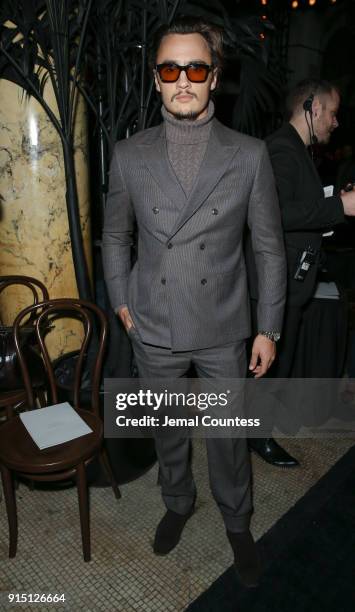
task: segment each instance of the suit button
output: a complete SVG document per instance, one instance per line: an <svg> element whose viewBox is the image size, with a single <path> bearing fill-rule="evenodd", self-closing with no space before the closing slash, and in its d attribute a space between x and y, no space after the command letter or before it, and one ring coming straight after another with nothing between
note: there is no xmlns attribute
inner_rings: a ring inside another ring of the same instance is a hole
<svg viewBox="0 0 355 612"><path fill-rule="evenodd" d="M164 285L166 284L166 279L165 278L161 278L161 284Z"/></svg>
<svg viewBox="0 0 355 612"><path fill-rule="evenodd" d="M203 278L201 281L202 286L203 285L207 284L207 279Z"/></svg>
<svg viewBox="0 0 355 612"><path fill-rule="evenodd" d="M201 249L199 250L204 250L205 248L205 244L203 243L201 243L199 248Z"/></svg>
<svg viewBox="0 0 355 612"><path fill-rule="evenodd" d="M168 246L168 250L169 249L173 248L173 244L172 243L168 243L167 248Z"/></svg>
<svg viewBox="0 0 355 612"><path fill-rule="evenodd" d="M153 207L152 210L154 214L158 214L159 212L159 208L157 207Z"/></svg>
<svg viewBox="0 0 355 612"><path fill-rule="evenodd" d="M218 215L218 209L214 208L212 210L212 214L214 215Z"/></svg>

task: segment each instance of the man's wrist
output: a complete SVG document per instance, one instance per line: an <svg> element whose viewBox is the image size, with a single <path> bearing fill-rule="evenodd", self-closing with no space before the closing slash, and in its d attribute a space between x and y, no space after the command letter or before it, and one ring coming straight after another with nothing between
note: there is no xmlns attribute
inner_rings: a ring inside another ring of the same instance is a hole
<svg viewBox="0 0 355 612"><path fill-rule="evenodd" d="M258 334L262 335L275 342L277 342L280 338L281 335L280 332L272 331L258 331Z"/></svg>
<svg viewBox="0 0 355 612"><path fill-rule="evenodd" d="M120 315L120 312L122 308L127 308L127 304L122 304L116 308L114 312L115 312L116 315Z"/></svg>

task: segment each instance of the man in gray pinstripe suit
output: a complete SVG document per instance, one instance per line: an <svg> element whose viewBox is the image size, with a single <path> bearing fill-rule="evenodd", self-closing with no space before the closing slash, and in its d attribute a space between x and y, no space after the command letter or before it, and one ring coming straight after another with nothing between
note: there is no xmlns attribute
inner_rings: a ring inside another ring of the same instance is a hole
<svg viewBox="0 0 355 612"><path fill-rule="evenodd" d="M215 27L190 18L184 18L158 31L152 51L155 84L162 97L163 123L117 143L111 164L109 193L106 208L103 238L103 257L106 282L112 306L122 321L131 339L140 376L155 378L184 376L193 363L198 376L221 378L243 378L246 374L245 340L250 334L249 300L242 242L245 223L249 224L257 266L259 289L258 318L260 331L254 341L249 367L258 378L265 373L275 358L275 341L281 329L285 288L285 265L279 208L269 159L263 142L227 129L213 117L214 106L209 96L216 86L222 57L222 35ZM251 511L250 468L246 439L206 439L211 489L222 515L235 556L235 564L242 582L249 587L257 583L260 571L255 545L249 527ZM167 510L156 531L154 549L155 554L168 554L178 543L185 524L193 512L196 492L189 461L189 440L170 437L156 440L163 497ZM131 251L135 219L138 227L138 260L131 271Z"/></svg>

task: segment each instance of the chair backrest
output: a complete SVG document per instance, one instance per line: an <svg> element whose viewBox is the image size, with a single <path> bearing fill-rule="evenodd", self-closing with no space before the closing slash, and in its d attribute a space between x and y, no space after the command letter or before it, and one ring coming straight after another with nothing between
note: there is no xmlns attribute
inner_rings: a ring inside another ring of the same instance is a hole
<svg viewBox="0 0 355 612"><path fill-rule="evenodd" d="M28 287L31 291L33 295L33 303L36 304L49 300L49 295L47 290L45 286L42 282L37 279L33 277L20 275L8 275L6 276L0 276L0 294L7 288L11 286L22 285ZM35 317L35 313L31 313L30 317L26 324L30 323L31 325L33 322Z"/></svg>
<svg viewBox="0 0 355 612"><path fill-rule="evenodd" d="M90 340L93 336L94 329L97 336L97 344L91 370L91 408L95 414L100 415L99 400L100 380L105 349L107 340L108 328L108 322L105 314L98 306L90 302L74 298L60 298L38 303L23 309L17 316L14 322L14 341L28 398L29 407L34 408L34 397L28 365L23 355L20 338L22 320L28 315L35 314L35 329L37 341L45 365L51 392L51 400L53 404L58 403L58 393L57 382L52 363L46 345L46 338L54 326L55 321L60 318L71 318L82 322L84 333L82 343L78 352L73 385L73 402L75 409L80 406L81 385L84 371L84 364L88 362L87 357Z"/></svg>
<svg viewBox="0 0 355 612"><path fill-rule="evenodd" d="M20 308L17 308L17 312L12 311L9 316L11 323L8 325L2 325L2 317L0 312L0 392L17 390L23 387L23 383L16 354L13 337L13 321ZM0 276L0 295L8 288L19 286L24 289L24 304L38 304L49 299L48 291L43 283L35 278L22 275L7 275L5 276ZM41 361L32 350L35 315L37 313L32 313L23 321L22 332L22 338L24 350L27 355L27 359L31 358L31 374L37 376L37 382L43 380L43 369Z"/></svg>

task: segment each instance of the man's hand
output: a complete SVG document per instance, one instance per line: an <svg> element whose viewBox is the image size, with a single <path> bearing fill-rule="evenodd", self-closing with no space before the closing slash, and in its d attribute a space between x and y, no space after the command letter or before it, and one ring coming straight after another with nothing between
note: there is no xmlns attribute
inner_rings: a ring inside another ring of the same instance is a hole
<svg viewBox="0 0 355 612"><path fill-rule="evenodd" d="M118 309L118 315L122 322L125 329L127 333L134 325L133 321L130 315L129 310L127 306L123 306Z"/></svg>
<svg viewBox="0 0 355 612"><path fill-rule="evenodd" d="M344 209L344 214L348 216L355 216L355 188L353 187L354 188L350 191L346 192L348 191L341 190L341 198L343 203Z"/></svg>
<svg viewBox="0 0 355 612"><path fill-rule="evenodd" d="M252 352L249 366L249 370L255 374L255 378L260 378L265 374L272 364L276 356L276 343L265 336L258 334L253 343Z"/></svg>

